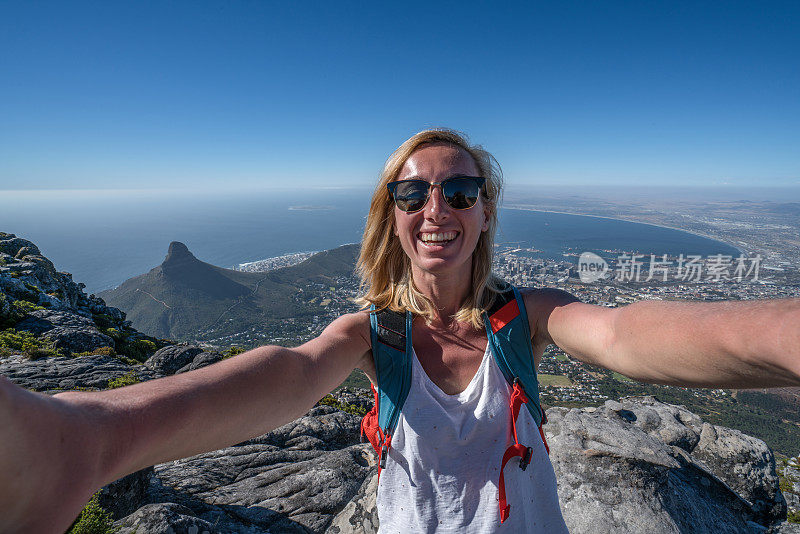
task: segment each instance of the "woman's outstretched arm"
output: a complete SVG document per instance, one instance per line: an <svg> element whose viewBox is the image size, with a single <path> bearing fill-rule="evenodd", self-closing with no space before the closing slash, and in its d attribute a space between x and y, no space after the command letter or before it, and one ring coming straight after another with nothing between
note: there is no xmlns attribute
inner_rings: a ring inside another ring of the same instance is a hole
<svg viewBox="0 0 800 534"><path fill-rule="evenodd" d="M345 379L354 368L362 364L369 353L369 316L361 312L336 319L319 337L295 349L265 346L198 370L103 392L68 392L51 397L23 390L0 376L0 511L0 532L63 532L95 490L120 477L153 464L230 446L269 431L300 416Z"/></svg>
<svg viewBox="0 0 800 534"><path fill-rule="evenodd" d="M701 302L667 301L642 301L618 308L609 308L581 303L567 292L546 289L531 292L525 297L529 312L536 314L535 334L555 344L574 357L587 363L611 369L638 381L692 387L756 388L800 385L800 299Z"/></svg>

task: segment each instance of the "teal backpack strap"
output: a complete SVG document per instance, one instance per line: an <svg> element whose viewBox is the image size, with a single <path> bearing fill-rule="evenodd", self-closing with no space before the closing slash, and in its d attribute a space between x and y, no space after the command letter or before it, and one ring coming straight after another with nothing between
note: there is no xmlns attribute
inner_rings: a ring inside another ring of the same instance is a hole
<svg viewBox="0 0 800 534"><path fill-rule="evenodd" d="M484 315L485 327L493 355L507 382L513 386L515 380L520 383L529 400L525 403L538 427L547 421L540 404L537 373L534 367L530 328L523 298L517 289L509 284L506 289L498 295L493 305Z"/></svg>
<svg viewBox="0 0 800 534"><path fill-rule="evenodd" d="M484 320L488 339L494 357L506 380L512 387L510 403L513 438L514 442L505 452L502 459L498 484L498 500L501 524L509 517L511 507L507 501L504 479L504 470L507 463L513 458L519 457L519 467L524 471L531 460L533 452L532 448L519 443L516 422L522 404L526 405L536 424L548 454L549 450L542 427L547 420L540 404L537 374L534 365L530 329L523 299L517 289L510 285L498 295L494 304L484 315Z"/></svg>
<svg viewBox="0 0 800 534"><path fill-rule="evenodd" d="M384 309L375 312L374 306L370 316L372 351L378 384L373 411L365 417L365 421L371 416L372 420L365 429L362 422L362 428L379 455L379 469L384 468L389 447L411 384L412 354L412 341L411 334L412 316L409 311L405 314Z"/></svg>

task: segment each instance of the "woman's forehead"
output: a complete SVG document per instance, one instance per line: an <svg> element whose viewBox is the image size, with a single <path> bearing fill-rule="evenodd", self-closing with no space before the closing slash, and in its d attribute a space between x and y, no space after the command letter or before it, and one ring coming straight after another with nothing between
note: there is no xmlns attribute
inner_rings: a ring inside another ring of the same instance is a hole
<svg viewBox="0 0 800 534"><path fill-rule="evenodd" d="M462 148L451 144L437 143L423 146L414 151L401 168L398 179L414 177L433 180L438 180L455 175L469 175L476 176L480 174L477 164L469 153Z"/></svg>

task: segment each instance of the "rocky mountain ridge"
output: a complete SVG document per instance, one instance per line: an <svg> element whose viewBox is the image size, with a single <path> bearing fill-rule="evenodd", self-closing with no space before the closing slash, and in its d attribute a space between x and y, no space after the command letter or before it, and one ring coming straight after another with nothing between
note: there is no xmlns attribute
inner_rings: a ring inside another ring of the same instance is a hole
<svg viewBox="0 0 800 534"><path fill-rule="evenodd" d="M124 312L116 308L107 306L101 298L84 293L85 284L73 282L71 273L58 272L50 260L43 256L34 243L11 234L0 232L0 333L0 355L9 355L14 349L32 359L49 356L101 355L121 357L130 363L142 362L167 342L143 334L133 329Z"/></svg>
<svg viewBox="0 0 800 534"><path fill-rule="evenodd" d="M559 499L571 533L621 532L675 533L684 532L800 532L800 526L785 523L787 504L800 505L798 478L778 479L773 453L763 442L738 431L708 423L681 406L665 404L650 396L608 401L598 408L549 408L545 430L558 483ZM375 456L370 446L359 442L359 416L328 406L317 406L303 417L265 435L234 446L145 469L106 486L99 494L99 503L111 513L119 532L186 533L249 533L288 532L373 533L377 531ZM67 273L59 273L33 244L9 234L0 234L0 307L1 334L0 373L25 388L49 393L69 389L98 389L185 372L219 361L224 355L189 344L177 345L142 335L130 327L123 312L106 306L102 299L86 295ZM368 392L343 390L336 393L336 405L368 407L372 403ZM19 338L29 342L15 349L9 342ZM788 467L788 477L800 476L798 467Z"/></svg>
<svg viewBox="0 0 800 534"><path fill-rule="evenodd" d="M99 296L112 305L125 310L134 327L153 336L187 340L204 339L216 339L247 331L260 332L285 329L288 321L309 322L313 316L319 313L319 304L314 302L313 295L322 289L341 285L343 279L352 277L358 245L348 245L315 254L301 263L267 272L245 272L218 267L197 259L182 242L172 242L163 262L146 273L127 280L114 289L101 292Z"/></svg>

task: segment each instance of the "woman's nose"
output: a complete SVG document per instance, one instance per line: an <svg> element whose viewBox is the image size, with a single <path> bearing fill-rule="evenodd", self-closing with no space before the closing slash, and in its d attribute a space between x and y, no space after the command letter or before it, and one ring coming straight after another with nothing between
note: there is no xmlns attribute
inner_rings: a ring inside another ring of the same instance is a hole
<svg viewBox="0 0 800 534"><path fill-rule="evenodd" d="M437 184L432 187L429 200L425 208L427 217L434 219L441 219L447 217L449 214L449 207L444 199L441 185Z"/></svg>

